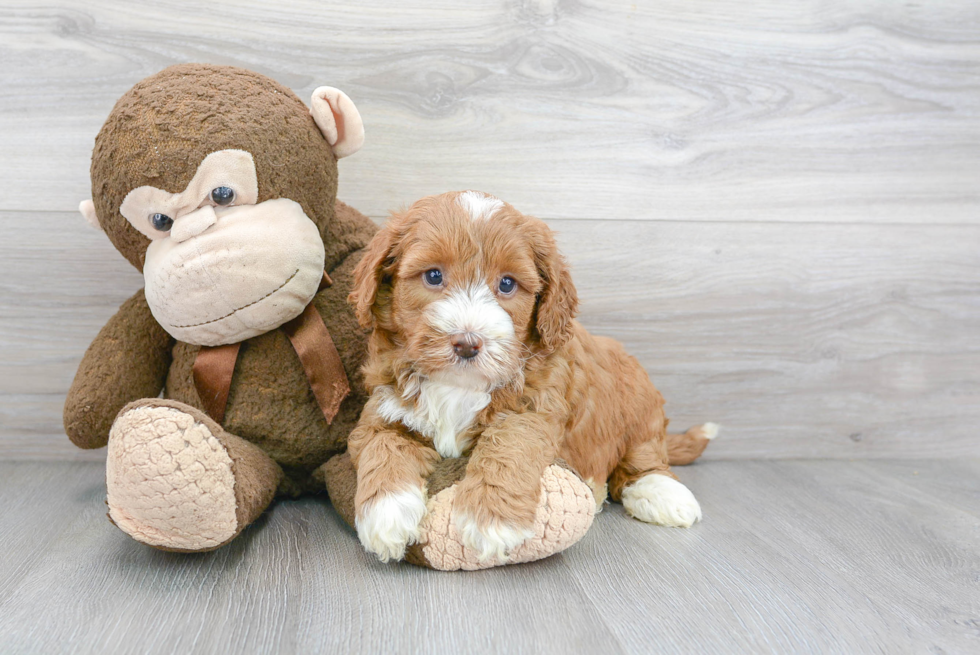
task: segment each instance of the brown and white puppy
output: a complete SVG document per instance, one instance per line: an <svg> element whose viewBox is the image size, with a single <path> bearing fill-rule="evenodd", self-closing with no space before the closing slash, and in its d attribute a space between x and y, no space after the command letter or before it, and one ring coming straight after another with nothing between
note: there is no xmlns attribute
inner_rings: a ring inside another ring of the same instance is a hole
<svg viewBox="0 0 980 655"><path fill-rule="evenodd" d="M501 558L531 535L542 471L561 456L590 483L600 504L607 494L638 520L686 528L702 517L695 496L669 471L662 398L639 363L613 339L591 336L574 318L578 297L565 262L547 225L482 192L467 191L424 198L390 220L374 237L356 271L351 297L360 323L373 329L365 378L371 396L348 443L357 474L356 523L361 543L383 561L402 558L407 545L416 541L426 509L426 479L436 461L472 451L465 476L459 484L454 510L464 543L485 557Z"/></svg>

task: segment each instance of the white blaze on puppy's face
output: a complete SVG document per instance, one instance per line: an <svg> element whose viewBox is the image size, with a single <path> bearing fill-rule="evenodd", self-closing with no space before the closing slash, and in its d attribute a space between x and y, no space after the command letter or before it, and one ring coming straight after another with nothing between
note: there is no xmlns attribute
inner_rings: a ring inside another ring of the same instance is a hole
<svg viewBox="0 0 980 655"><path fill-rule="evenodd" d="M461 385L470 386L474 380L473 372L490 389L505 385L512 380L514 374L519 367L519 344L515 338L513 319L501 306L486 283L480 281L465 283L461 286L447 289L441 298L428 305L424 312L424 316L435 340L445 351L447 359L455 364L453 374ZM455 334L477 339L482 344L477 355L471 359L464 360L455 356L451 339ZM482 277L478 272L475 277Z"/></svg>
<svg viewBox="0 0 980 655"><path fill-rule="evenodd" d="M456 200L457 204L466 210L472 220L481 220L491 218L495 212L503 207L503 202L496 198L485 193L477 191L467 191L460 193Z"/></svg>
<svg viewBox="0 0 980 655"><path fill-rule="evenodd" d="M426 312L430 324L437 330L447 335L460 334L473 334L481 337L486 345L484 351L488 353L493 349L497 355L503 355L499 342L514 339L514 328L512 318L500 305L486 284L474 283L447 292L445 298L432 303Z"/></svg>

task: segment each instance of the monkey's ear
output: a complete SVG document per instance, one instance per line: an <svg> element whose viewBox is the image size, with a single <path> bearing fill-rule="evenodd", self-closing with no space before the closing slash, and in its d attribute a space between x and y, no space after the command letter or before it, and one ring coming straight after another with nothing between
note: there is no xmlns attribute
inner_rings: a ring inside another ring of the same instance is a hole
<svg viewBox="0 0 980 655"><path fill-rule="evenodd" d="M79 210L91 227L100 231L103 231L96 213L94 202L90 199L86 199L79 204Z"/></svg>
<svg viewBox="0 0 980 655"><path fill-rule="evenodd" d="M311 113L317 126L330 145L337 159L353 154L362 147L364 140L363 122L355 105L345 93L333 87L321 86L314 91L311 100Z"/></svg>

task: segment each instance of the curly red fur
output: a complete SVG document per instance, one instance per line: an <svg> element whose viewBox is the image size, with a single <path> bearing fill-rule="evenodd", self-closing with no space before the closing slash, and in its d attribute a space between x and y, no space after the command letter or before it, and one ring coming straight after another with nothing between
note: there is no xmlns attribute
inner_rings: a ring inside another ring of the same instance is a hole
<svg viewBox="0 0 980 655"><path fill-rule="evenodd" d="M381 493L420 483L438 450L452 447L441 443L436 424L419 419L448 384L446 411L459 409L448 403L479 402L483 392L490 398L454 436L461 450L473 449L457 498L457 510L468 512L482 529L499 523L520 528L531 525L538 499L540 474L557 456L565 459L598 489L609 480L611 497L618 500L623 488L649 472L671 475L668 464L663 399L639 363L614 340L590 335L574 318L579 303L568 267L547 224L494 199L483 198L497 208L487 216L474 216L457 192L426 198L394 217L374 238L356 272L354 290L350 295L362 324L374 326L364 380L373 395L349 444L358 475L358 508ZM468 362L455 356L449 342L456 314L458 310L457 331L478 333L487 350ZM445 284L434 289L422 279L427 270L439 269ZM497 290L502 276L511 276L518 285L512 296ZM500 345L497 361L492 361L491 345Z"/></svg>

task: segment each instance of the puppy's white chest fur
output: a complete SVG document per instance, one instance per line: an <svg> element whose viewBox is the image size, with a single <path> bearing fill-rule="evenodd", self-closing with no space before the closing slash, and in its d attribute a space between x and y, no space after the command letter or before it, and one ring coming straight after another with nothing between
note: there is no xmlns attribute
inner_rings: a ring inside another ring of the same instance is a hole
<svg viewBox="0 0 980 655"><path fill-rule="evenodd" d="M443 458L459 457L469 444L469 440L461 436L473 423L477 414L489 404L492 395L486 391L433 380L424 380L420 384L418 393L414 401L401 399L390 385L377 387L374 392L380 397L378 409L380 415L387 421L403 423L406 427L432 439L434 447Z"/></svg>

